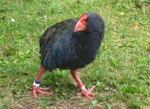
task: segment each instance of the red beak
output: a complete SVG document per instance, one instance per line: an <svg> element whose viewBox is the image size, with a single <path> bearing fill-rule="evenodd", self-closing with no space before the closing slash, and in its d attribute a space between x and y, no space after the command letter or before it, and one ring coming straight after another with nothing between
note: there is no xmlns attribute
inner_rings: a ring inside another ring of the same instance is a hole
<svg viewBox="0 0 150 109"><path fill-rule="evenodd" d="M85 21L83 21L79 20L76 24L74 30L74 32L86 30L86 26Z"/></svg>

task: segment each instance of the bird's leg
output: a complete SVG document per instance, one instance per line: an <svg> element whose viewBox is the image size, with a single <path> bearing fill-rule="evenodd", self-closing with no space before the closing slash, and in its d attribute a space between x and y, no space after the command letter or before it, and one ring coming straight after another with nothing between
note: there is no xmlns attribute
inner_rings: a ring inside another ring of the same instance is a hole
<svg viewBox="0 0 150 109"><path fill-rule="evenodd" d="M35 81L34 81L32 86L33 92L34 97L37 98L37 96L38 98L37 93L42 94L46 94L47 96L47 94L51 95L53 93L51 92L45 92L50 89L48 88L42 88L38 86L40 86L40 82L43 74L44 74L45 70L44 67L41 66L37 75Z"/></svg>
<svg viewBox="0 0 150 109"><path fill-rule="evenodd" d="M91 89L87 90L84 85L80 79L78 75L78 71L76 70L71 70L72 75L76 81L78 85L78 86L81 90L81 92L77 93L78 96L82 95L89 99L93 99L93 91L95 87L94 85Z"/></svg>

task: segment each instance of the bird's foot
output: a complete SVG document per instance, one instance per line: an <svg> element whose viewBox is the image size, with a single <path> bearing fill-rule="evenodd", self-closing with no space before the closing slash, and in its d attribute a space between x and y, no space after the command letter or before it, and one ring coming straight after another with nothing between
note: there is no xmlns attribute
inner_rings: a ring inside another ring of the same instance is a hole
<svg viewBox="0 0 150 109"><path fill-rule="evenodd" d="M92 100L94 95L93 92L93 91L95 88L95 86L92 87L92 88L88 90L86 89L80 90L82 91L76 94L79 96L83 95L84 96L88 99Z"/></svg>
<svg viewBox="0 0 150 109"><path fill-rule="evenodd" d="M39 97L37 96L37 92L38 94L51 95L54 93L52 92L48 92L49 88L44 88L38 87L34 85L32 86L33 92L33 94L35 98Z"/></svg>

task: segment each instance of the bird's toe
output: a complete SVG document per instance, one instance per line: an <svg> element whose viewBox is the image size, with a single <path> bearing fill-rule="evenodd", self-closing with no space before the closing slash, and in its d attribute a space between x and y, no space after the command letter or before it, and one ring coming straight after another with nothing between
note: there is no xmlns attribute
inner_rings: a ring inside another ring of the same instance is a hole
<svg viewBox="0 0 150 109"><path fill-rule="evenodd" d="M39 97L36 95L38 94L51 95L54 93L49 91L48 92L49 88L43 88L32 85L34 86L32 86L33 90L34 91L32 91L35 98Z"/></svg>
<svg viewBox="0 0 150 109"><path fill-rule="evenodd" d="M78 93L76 94L79 96L83 95L84 96L88 99L92 100L94 95L93 92L95 88L95 86L92 87L92 88L88 90L86 89L85 89Z"/></svg>

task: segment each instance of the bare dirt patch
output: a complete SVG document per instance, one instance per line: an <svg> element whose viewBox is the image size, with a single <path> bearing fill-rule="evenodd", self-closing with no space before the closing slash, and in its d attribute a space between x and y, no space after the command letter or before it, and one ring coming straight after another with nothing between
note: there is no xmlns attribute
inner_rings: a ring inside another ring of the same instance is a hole
<svg viewBox="0 0 150 109"><path fill-rule="evenodd" d="M45 107L41 107L37 99L33 98L33 95L30 93L29 93L24 96L24 97L17 101L15 103L13 106L9 107L9 109L107 109L106 105L104 104L106 103L101 103L94 105L92 105L90 100L88 100L83 97L76 96L71 98L67 100L63 100L57 101L52 105L49 105ZM120 103L114 103L113 105L113 109L127 109L125 105L126 104Z"/></svg>

